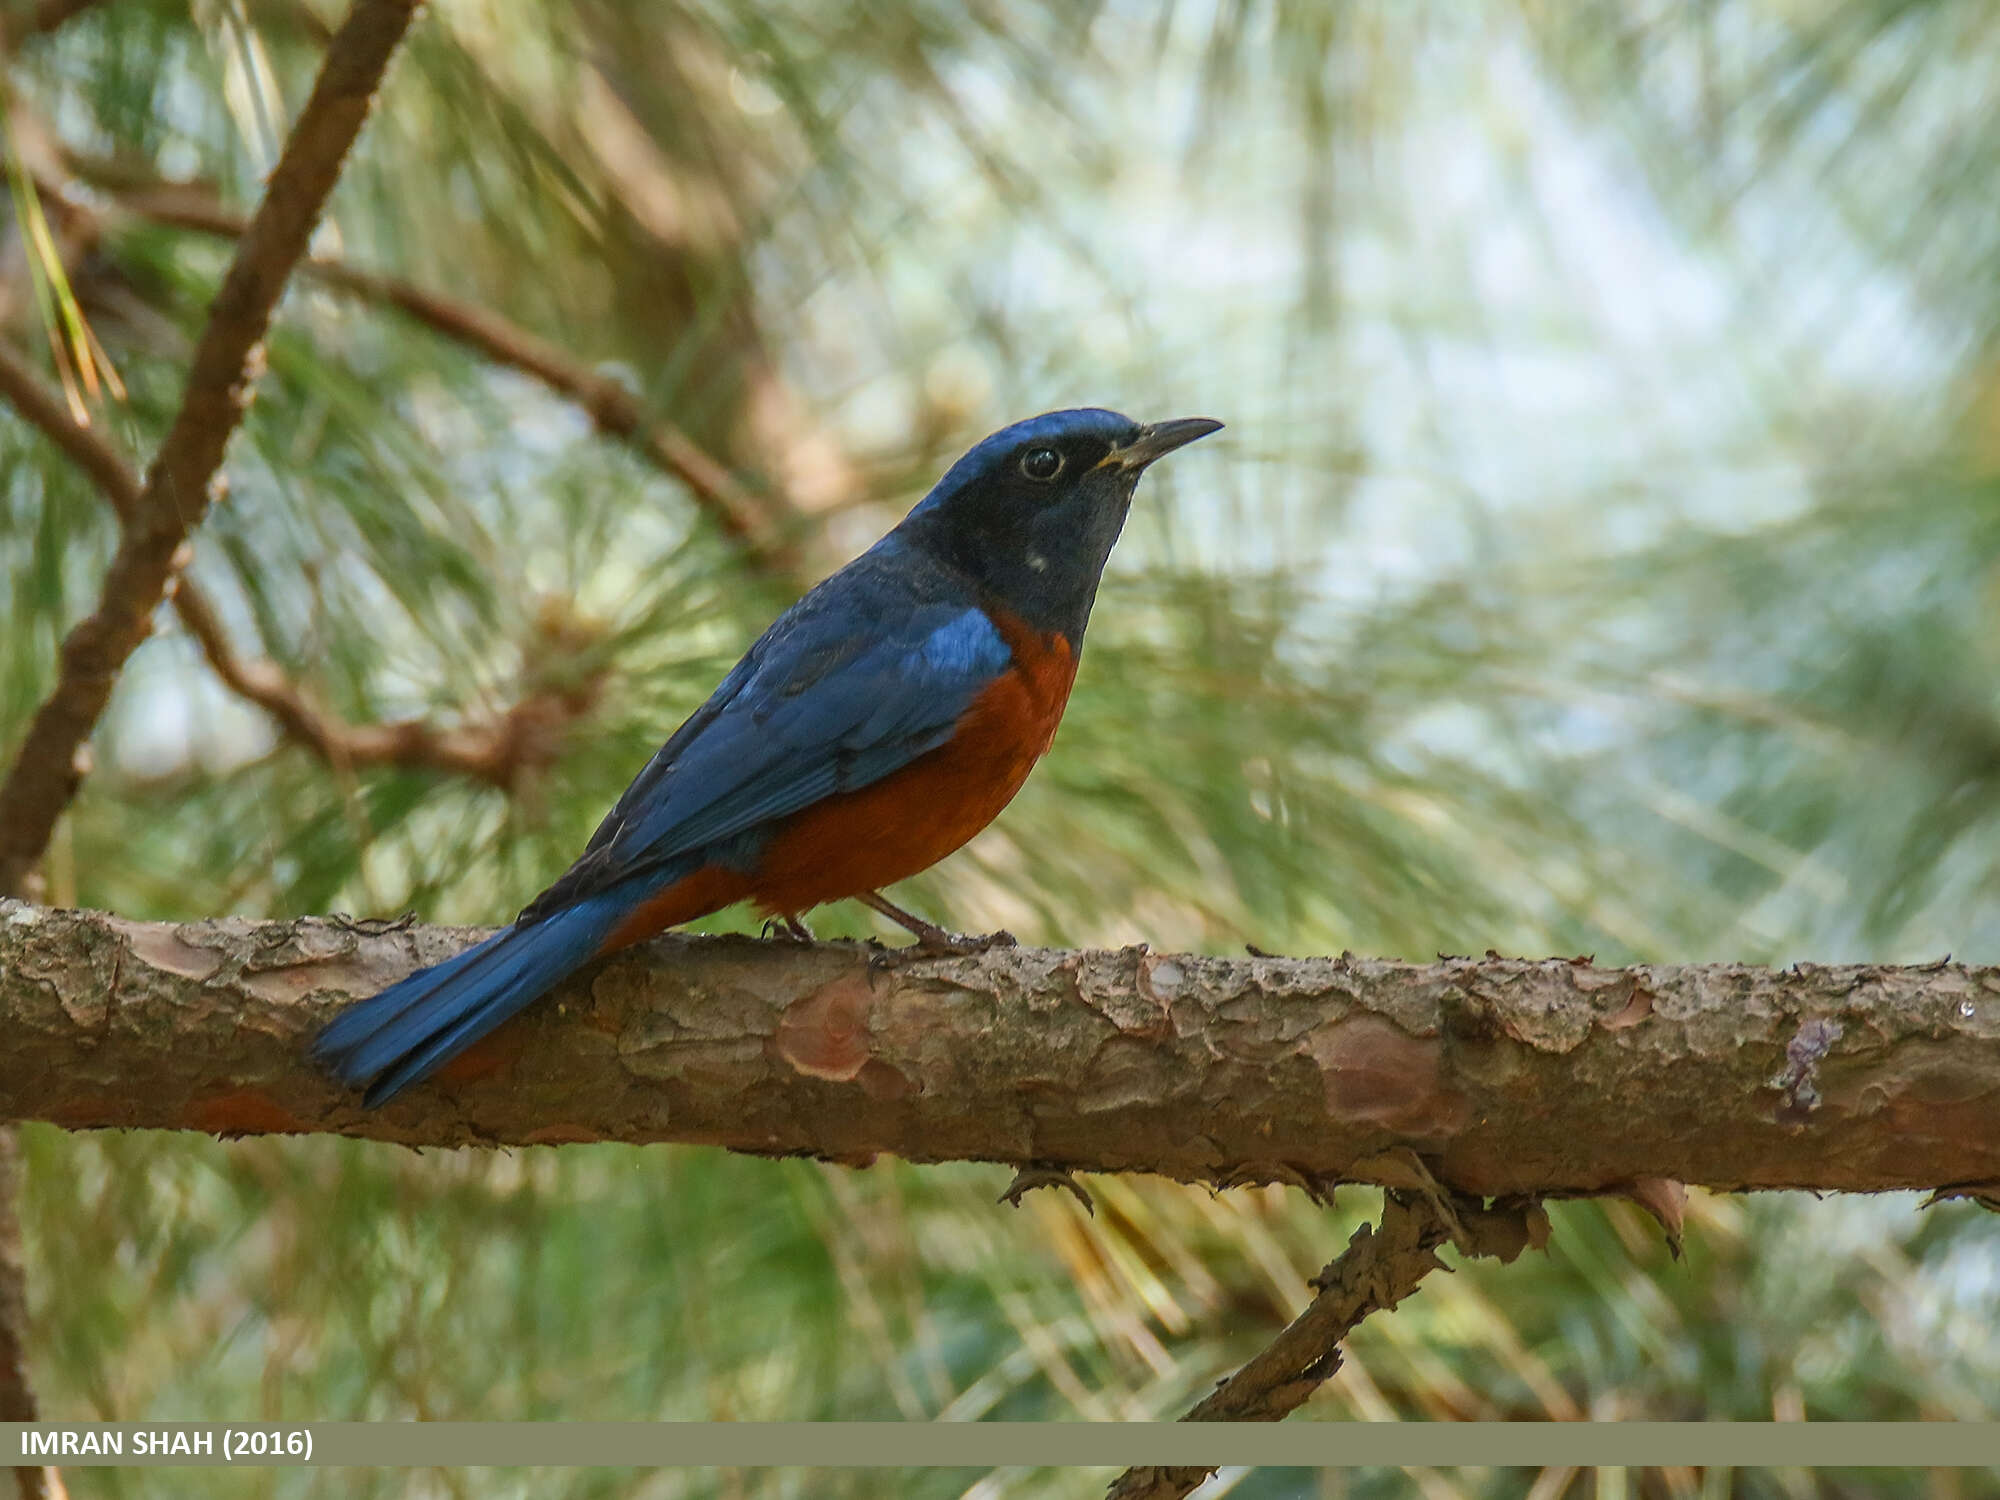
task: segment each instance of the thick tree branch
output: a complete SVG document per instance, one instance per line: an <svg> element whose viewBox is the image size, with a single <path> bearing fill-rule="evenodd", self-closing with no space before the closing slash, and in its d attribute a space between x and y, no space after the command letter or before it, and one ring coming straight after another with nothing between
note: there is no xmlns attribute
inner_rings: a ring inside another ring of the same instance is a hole
<svg viewBox="0 0 2000 1500"><path fill-rule="evenodd" d="M238 657L216 610L194 579L180 573L170 583L171 606L217 676L232 692L270 714L283 736L341 770L387 765L464 775L507 790L524 775L545 767L557 752L565 726L586 710L594 697L594 683L559 693L533 692L502 715L447 729L416 719L369 725L350 725L321 707L274 661ZM4 341L0 341L0 394L93 479L123 525L132 525L141 496L140 480L106 438L75 421L64 402Z"/></svg>
<svg viewBox="0 0 2000 1500"><path fill-rule="evenodd" d="M998 950L967 958L905 957L855 945L670 937L587 971L433 1082L374 1113L307 1065L304 1042L342 1004L462 947L472 932L323 921L158 924L0 904L0 1113L76 1127L135 1126L235 1133L332 1131L416 1145L672 1140L859 1162L876 1154L1159 1173L1190 1181L1376 1182L1408 1189L1412 1153L1446 1189L1489 1197L1610 1192L1661 1177L1718 1188L1935 1189L2000 1194L2000 970L1972 968L1665 966L1608 970L1562 960L1450 960L1424 965L1353 959L1219 959L1146 953Z"/></svg>
<svg viewBox="0 0 2000 1500"><path fill-rule="evenodd" d="M359 269L336 257L316 256L305 261L300 270L326 285L367 301L392 307L444 337L468 347L494 363L528 376L581 408L600 433L626 443L643 458L684 485L698 503L756 566L795 582L803 575L795 538L800 512L781 497L756 494L676 425L654 417L624 385L488 309L423 288L404 279ZM163 182L136 183L120 172L94 172L89 164L72 158L70 164L85 178L114 193L122 210L159 224L229 239L245 233L244 218L225 207L204 184Z"/></svg>
<svg viewBox="0 0 2000 1500"><path fill-rule="evenodd" d="M71 631L62 646L57 684L35 717L0 794L0 892L17 890L39 858L81 778L80 751L95 726L123 664L148 633L188 533L204 516L225 449L247 405L270 315L308 241L393 53L421 0L358 0L330 45L319 75L221 285L197 347L179 412L149 470L105 579L97 608Z"/></svg>

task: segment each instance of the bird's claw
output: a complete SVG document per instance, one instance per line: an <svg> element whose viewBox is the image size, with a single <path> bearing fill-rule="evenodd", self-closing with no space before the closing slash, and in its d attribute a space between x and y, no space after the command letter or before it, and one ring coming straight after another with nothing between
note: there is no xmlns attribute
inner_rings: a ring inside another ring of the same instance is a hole
<svg viewBox="0 0 2000 1500"><path fill-rule="evenodd" d="M810 930L796 917L775 915L766 919L761 930L761 938L768 940L780 938L807 945L813 944L816 940Z"/></svg>
<svg viewBox="0 0 2000 1500"><path fill-rule="evenodd" d="M879 968L888 969L922 959L974 956L991 950L1018 947L1018 940L1010 933L1003 930L981 935L960 934L926 924L928 930L917 932L916 941L899 947L889 947L876 940L870 940L874 950L870 962Z"/></svg>
<svg viewBox="0 0 2000 1500"><path fill-rule="evenodd" d="M1094 1202L1087 1191L1068 1170L1056 1167L1025 1164L1018 1167L1014 1178L996 1201L1008 1203L1019 1209L1024 1194L1037 1188L1056 1187L1065 1189L1077 1199L1089 1214L1094 1217Z"/></svg>
<svg viewBox="0 0 2000 1500"><path fill-rule="evenodd" d="M1012 948L1018 946L1018 940L1005 929L986 934L962 934L935 927L927 931L919 934L915 947L919 952L948 956L970 956L997 948Z"/></svg>

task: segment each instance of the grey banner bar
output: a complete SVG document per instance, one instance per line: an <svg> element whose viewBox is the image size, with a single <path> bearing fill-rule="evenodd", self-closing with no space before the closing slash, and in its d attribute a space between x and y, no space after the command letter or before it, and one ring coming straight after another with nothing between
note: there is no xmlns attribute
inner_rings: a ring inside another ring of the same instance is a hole
<svg viewBox="0 0 2000 1500"><path fill-rule="evenodd" d="M1627 1466L1692 1465L1836 1467L2000 1466L2000 1423L1294 1423L1277 1424L858 1423L154 1423L0 1424L0 1463L117 1464L473 1466L966 1467L1179 1465L1334 1466Z"/></svg>

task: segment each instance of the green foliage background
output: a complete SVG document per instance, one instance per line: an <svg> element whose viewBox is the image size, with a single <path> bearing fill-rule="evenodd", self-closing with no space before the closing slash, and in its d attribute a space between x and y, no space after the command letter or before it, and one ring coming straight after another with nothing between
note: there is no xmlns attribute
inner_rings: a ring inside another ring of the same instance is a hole
<svg viewBox="0 0 2000 1500"><path fill-rule="evenodd" d="M804 496L814 556L857 551L986 429L1061 404L1224 417L1231 430L1150 477L1104 593L1058 748L996 828L906 893L919 907L1045 943L1319 952L1594 952L1600 960L1999 959L2000 280L2000 15L1980 0L1747 0L1588 8L1520 0L1152 5L436 0L396 68L315 248L488 306L617 376L764 489ZM68 1135L27 1130L36 1374L47 1412L76 1418L1107 1418L1176 1415L1283 1323L1369 1203L1100 1179L1094 1220L1057 1193L996 1209L997 1169L834 1169L661 1148L417 1154L344 1142ZM794 588L749 568L682 489L539 387L380 307L299 282L193 566L246 653L271 656L349 720L475 717L564 684L595 694L552 767L511 794L416 771L334 774L227 695L171 626L133 660L48 866L50 898L157 918L331 911L500 921L565 864L617 791ZM1624 1207L1564 1206L1548 1257L1444 1278L1354 1339L1347 1367L1304 1417L2000 1417L2000 1233L1969 1207L1695 1198L1684 1264ZM250 206L339 11L321 0L114 0L9 59L10 162L56 141L109 227L66 273L130 396L94 418L140 458L163 432L227 244L115 213L120 174L209 181ZM15 744L109 555L112 518L85 480L11 414L0 423L0 750ZM357 1474L74 1471L72 1494L1084 1495L1103 1474ZM1209 1494L1554 1495L1556 1479L1493 1472L1321 1477L1229 1474ZM1630 1481L1645 1494L1954 1493L1960 1479L1659 1472ZM46 350L21 222L0 247L5 336ZM872 932L866 912L836 910L821 931Z"/></svg>

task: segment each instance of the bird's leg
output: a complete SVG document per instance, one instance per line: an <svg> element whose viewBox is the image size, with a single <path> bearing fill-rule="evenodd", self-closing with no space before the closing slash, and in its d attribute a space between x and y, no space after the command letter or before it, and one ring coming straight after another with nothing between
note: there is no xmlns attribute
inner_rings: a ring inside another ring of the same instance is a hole
<svg viewBox="0 0 2000 1500"><path fill-rule="evenodd" d="M1011 933L1001 931L981 936L954 933L912 913L890 901L878 892L868 891L857 894L856 899L913 933L918 939L917 947L925 951L961 955L977 953L995 947L1012 947L1018 944Z"/></svg>
<svg viewBox="0 0 2000 1500"><path fill-rule="evenodd" d="M768 939L780 933L793 940L805 944L815 943L814 936L797 915L789 913L778 913L766 920L762 935Z"/></svg>
<svg viewBox="0 0 2000 1500"><path fill-rule="evenodd" d="M878 892L868 891L859 894L856 899L915 934L921 943L929 947L948 948L952 946L957 935L912 913L890 901Z"/></svg>

